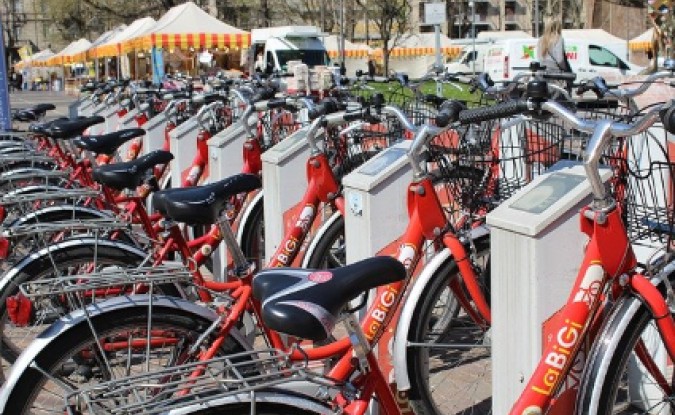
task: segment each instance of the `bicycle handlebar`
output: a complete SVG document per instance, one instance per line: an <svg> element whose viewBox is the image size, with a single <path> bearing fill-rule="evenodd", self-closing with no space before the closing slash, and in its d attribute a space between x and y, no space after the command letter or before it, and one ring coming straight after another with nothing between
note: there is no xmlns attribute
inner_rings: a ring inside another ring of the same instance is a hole
<svg viewBox="0 0 675 415"><path fill-rule="evenodd" d="M469 109L462 111L458 114L458 120L463 124L477 123L485 121L513 116L529 109L526 101L516 100L495 104L497 105L492 106Z"/></svg>
<svg viewBox="0 0 675 415"><path fill-rule="evenodd" d="M199 110L196 115L197 122L204 128L204 119L206 114L215 119L215 110L224 107L223 101L216 101L209 104L202 106Z"/></svg>

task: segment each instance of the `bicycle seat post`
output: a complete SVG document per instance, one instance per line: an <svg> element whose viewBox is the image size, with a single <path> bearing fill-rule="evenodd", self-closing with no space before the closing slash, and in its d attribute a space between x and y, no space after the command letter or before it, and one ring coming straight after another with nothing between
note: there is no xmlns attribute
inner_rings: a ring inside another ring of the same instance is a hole
<svg viewBox="0 0 675 415"><path fill-rule="evenodd" d="M249 263L246 258L241 248L238 243L227 218L223 213L217 223L217 224L227 248L232 257L234 266L233 275L239 277L243 277L247 275L251 275L255 270L255 265L253 262Z"/></svg>
<svg viewBox="0 0 675 415"><path fill-rule="evenodd" d="M358 359L360 370L367 373L370 369L367 357L371 350L370 343L366 338L360 325L359 322L353 313L348 313L344 319L344 323L351 343L353 348L355 357Z"/></svg>

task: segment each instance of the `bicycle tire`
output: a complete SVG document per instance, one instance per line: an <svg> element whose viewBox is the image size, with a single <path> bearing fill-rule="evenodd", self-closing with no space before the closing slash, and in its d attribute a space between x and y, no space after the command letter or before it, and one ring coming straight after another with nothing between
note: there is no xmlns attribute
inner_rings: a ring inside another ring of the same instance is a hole
<svg viewBox="0 0 675 415"><path fill-rule="evenodd" d="M252 208L247 220L243 225L243 230L241 236L241 248L246 259L256 265L256 269L260 270L265 267L265 250L264 227L264 198Z"/></svg>
<svg viewBox="0 0 675 415"><path fill-rule="evenodd" d="M251 415L251 404L238 402L236 403L230 403L206 408L193 411L179 411L180 414L189 415ZM304 410L290 404L286 404L265 402L255 402L255 413L258 415L315 415L315 413L310 411Z"/></svg>
<svg viewBox="0 0 675 415"><path fill-rule="evenodd" d="M37 319L34 324L24 327L16 327L10 322L6 302L9 297L15 295L19 292L19 285L26 282L52 276L56 270L73 270L84 264L88 265L92 263L92 258L96 255L98 265L105 267L121 266L126 267L139 265L146 258L134 253L133 249L124 249L119 242L102 245L91 243L84 243L67 246L62 249L46 250L47 254L36 256L30 259L27 265L6 284L0 288L0 334L2 338L0 344L2 357L10 363L14 362L28 342L38 334L46 327L47 319L52 319L72 310L57 311L55 305L48 302L43 303L45 319ZM180 296L180 292L175 285L163 285L157 288L159 293L172 296ZM48 313L58 313L56 316ZM53 264L58 264L58 269Z"/></svg>
<svg viewBox="0 0 675 415"><path fill-rule="evenodd" d="M427 284L413 314L416 322L408 333L409 349L407 355L408 372L411 386L410 393L410 402L417 415L436 414L491 414L491 350L489 342L489 331L475 323L465 312L460 312L460 307L448 287L451 281L460 281L459 288L466 292L460 279L459 270L454 260L451 256L438 268ZM489 238L483 238L479 243L478 256L484 264L489 264ZM486 297L489 298L489 268L486 267L478 276Z"/></svg>
<svg viewBox="0 0 675 415"><path fill-rule="evenodd" d="M106 381L117 374L123 377L144 372L148 359L139 362L139 350L130 351L130 356L120 357L121 351L105 352L109 362L116 361L120 363L121 372L115 372L116 366L103 367L100 351L93 344L102 339L129 339L130 333L139 333L138 339L147 333L149 311L144 307L127 307L99 314L88 320L83 320L61 333L37 354L30 365L20 374L11 391L7 391L8 397L4 413L20 415L26 414L37 415L44 413L53 413L55 408L61 408L64 403L64 397L56 384L49 384L47 376L63 382L71 387L83 388L84 380L90 381L85 387L95 386L97 380ZM178 341L174 342L176 347L168 349L167 345L158 345L153 350L160 360L156 364L155 368L166 368L184 358L185 354L204 331L212 324L210 320L184 310L156 308L151 312L152 331L162 330L164 337L182 335ZM227 355L243 351L243 347L229 336L217 355ZM163 356L169 356L170 361L163 363ZM96 330L97 336L92 335L92 326ZM50 398L54 398L50 408ZM66 379L70 374L73 379ZM42 412L41 407L47 408Z"/></svg>
<svg viewBox="0 0 675 415"><path fill-rule="evenodd" d="M309 253L310 257L307 261L307 268L322 269L336 268L347 265L346 260L345 235L345 229L344 218L341 214L334 222L330 224L328 228L317 242L313 251Z"/></svg>
<svg viewBox="0 0 675 415"><path fill-rule="evenodd" d="M635 345L649 327L653 331L650 338L662 347L664 347L658 334L652 314L638 297L626 295L620 298L612 308L589 353L579 387L579 394L577 398L577 413L586 414L590 413L602 415L613 414L662 413L663 408L673 409L673 396L668 396L657 386L652 378L642 380L639 384L641 393L645 393L646 382L652 382L654 394L647 403L649 409L639 408L644 404L637 401L630 402L631 396L638 391L631 391L631 386L623 383L628 381L626 371L636 369L637 359L634 353ZM666 375L666 380L673 386L673 378ZM675 276L672 272L669 278L672 283ZM626 399L627 401L616 402L620 399ZM658 392L663 396L657 397Z"/></svg>
<svg viewBox="0 0 675 415"><path fill-rule="evenodd" d="M29 217L25 215L15 219L3 227L10 233L18 226L23 226L29 224L41 224L59 221L73 220L75 219L85 221L91 219L97 219L103 217L112 217L111 215L92 210L74 209L72 205L55 205L47 208L36 211ZM42 233L34 233L12 238L11 243L11 254L15 259L19 259L29 252L41 249L54 242L53 239L54 233L50 232ZM120 235L119 239L127 243L134 244L133 239L123 230Z"/></svg>

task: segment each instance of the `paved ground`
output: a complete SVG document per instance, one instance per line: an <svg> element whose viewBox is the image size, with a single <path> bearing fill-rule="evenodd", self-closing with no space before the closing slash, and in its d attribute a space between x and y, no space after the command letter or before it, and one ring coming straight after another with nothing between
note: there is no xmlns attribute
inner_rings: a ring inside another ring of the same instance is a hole
<svg viewBox="0 0 675 415"><path fill-rule="evenodd" d="M24 91L20 92L13 92L9 94L10 102L10 107L13 109L25 108L40 103L50 103L56 105L56 110L47 112L47 119L55 118L64 116L68 116L68 106L78 98L74 96L67 95L63 92L41 91Z"/></svg>

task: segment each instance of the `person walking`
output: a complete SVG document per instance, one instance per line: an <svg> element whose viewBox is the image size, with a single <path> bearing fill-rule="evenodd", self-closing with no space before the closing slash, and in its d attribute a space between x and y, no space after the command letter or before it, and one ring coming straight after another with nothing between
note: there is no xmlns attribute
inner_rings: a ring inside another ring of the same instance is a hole
<svg viewBox="0 0 675 415"><path fill-rule="evenodd" d="M537 48L537 59L547 72L573 72L566 55L564 41L562 35L562 24L560 19L552 16L546 16L544 19L544 29L543 34L538 41ZM571 82L562 85L569 91L571 90Z"/></svg>

